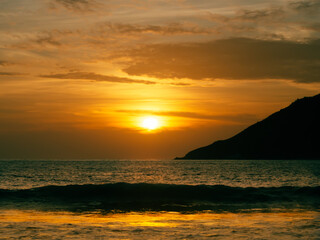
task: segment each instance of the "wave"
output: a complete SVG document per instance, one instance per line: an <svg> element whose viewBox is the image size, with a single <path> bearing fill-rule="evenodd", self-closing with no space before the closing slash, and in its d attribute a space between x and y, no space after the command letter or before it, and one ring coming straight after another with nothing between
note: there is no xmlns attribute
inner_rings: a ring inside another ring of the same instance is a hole
<svg viewBox="0 0 320 240"><path fill-rule="evenodd" d="M245 188L220 185L195 185L154 184L140 183L135 184L123 183L116 183L114 184L89 185L46 186L37 188L16 190L0 189L0 207L5 208L21 208L54 209L76 211L90 211L94 210L109 211L142 211L146 210L161 211L187 211L210 210L233 211L258 208L268 209L275 208L306 208L319 209L320 201L320 186L314 187L295 187L291 186L277 187L261 187L257 188L249 187Z"/></svg>

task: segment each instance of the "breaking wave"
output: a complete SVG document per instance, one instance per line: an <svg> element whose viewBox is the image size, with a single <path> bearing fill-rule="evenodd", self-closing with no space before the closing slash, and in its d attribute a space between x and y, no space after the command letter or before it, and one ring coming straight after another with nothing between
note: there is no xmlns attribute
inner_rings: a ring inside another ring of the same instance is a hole
<svg viewBox="0 0 320 240"><path fill-rule="evenodd" d="M53 210L54 209L74 211L90 211L94 210L101 211L185 211L213 210L218 211L234 211L260 208L264 209L279 208L306 208L319 210L320 200L320 186L314 187L294 187L290 186L278 187L265 187L255 188L251 187L245 188L220 185L195 185L154 184L140 183L135 184L123 183L117 183L113 184L89 185L47 186L38 188L14 190L0 189L0 204L1 208L32 208Z"/></svg>

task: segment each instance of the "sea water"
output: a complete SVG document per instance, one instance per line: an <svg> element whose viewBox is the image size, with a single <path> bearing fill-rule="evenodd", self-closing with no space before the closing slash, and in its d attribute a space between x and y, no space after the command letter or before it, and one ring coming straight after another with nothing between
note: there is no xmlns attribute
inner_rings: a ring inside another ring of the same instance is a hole
<svg viewBox="0 0 320 240"><path fill-rule="evenodd" d="M320 239L320 208L320 161L244 160L106 160L0 160L0 239L212 239Z"/></svg>

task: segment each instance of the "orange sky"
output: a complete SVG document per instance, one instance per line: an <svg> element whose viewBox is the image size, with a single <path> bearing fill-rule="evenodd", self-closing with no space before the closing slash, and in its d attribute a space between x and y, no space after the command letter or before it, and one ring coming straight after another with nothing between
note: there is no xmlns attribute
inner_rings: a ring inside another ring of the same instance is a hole
<svg viewBox="0 0 320 240"><path fill-rule="evenodd" d="M88 0L0 0L0 158L156 158L171 158L182 155L195 148L209 144L218 139L225 139L303 96L312 96L320 92L320 3L316 0L288 1L216 0L120 0L116 1ZM151 131L141 128L144 118L154 116L159 122L159 128Z"/></svg>

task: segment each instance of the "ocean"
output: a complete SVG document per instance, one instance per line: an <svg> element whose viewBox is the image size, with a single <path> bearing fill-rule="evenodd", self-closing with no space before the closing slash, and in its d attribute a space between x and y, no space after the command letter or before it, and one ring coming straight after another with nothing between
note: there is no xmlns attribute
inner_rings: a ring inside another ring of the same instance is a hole
<svg viewBox="0 0 320 240"><path fill-rule="evenodd" d="M320 161L302 160L286 161L282 160L131 160L0 160L0 239L320 239Z"/></svg>

